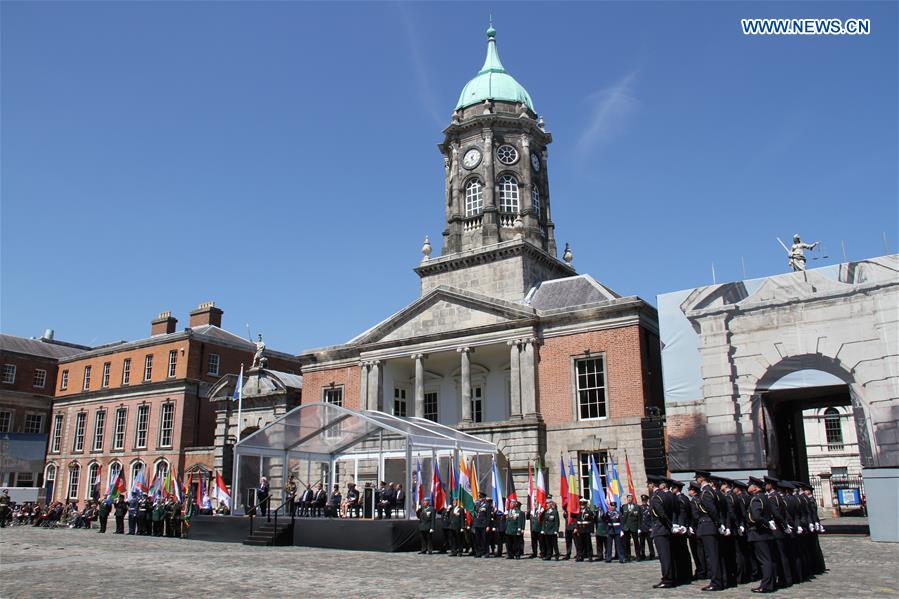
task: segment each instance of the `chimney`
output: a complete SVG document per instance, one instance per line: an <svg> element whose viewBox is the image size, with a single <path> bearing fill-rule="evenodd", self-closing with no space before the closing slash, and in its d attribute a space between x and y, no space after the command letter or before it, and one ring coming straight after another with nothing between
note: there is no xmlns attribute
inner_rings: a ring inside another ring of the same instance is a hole
<svg viewBox="0 0 899 599"><path fill-rule="evenodd" d="M189 328L193 328L205 325L209 325L221 327L221 322L223 311L215 306L215 302L211 301L200 304L196 310L190 312Z"/></svg>
<svg viewBox="0 0 899 599"><path fill-rule="evenodd" d="M158 317L151 322L151 336L155 336L160 335L174 333L176 329L177 319L172 316L171 311L164 311L159 314Z"/></svg>

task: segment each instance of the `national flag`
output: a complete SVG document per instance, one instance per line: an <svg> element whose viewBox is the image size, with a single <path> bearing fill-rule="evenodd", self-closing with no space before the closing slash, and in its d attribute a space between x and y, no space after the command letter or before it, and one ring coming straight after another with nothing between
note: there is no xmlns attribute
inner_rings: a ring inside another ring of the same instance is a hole
<svg viewBox="0 0 899 599"><path fill-rule="evenodd" d="M505 486L506 494L506 507L508 512L509 504L512 500L519 501L518 498L517 493L514 486L514 482L511 470L511 468L506 468L506 482Z"/></svg>
<svg viewBox="0 0 899 599"><path fill-rule="evenodd" d="M99 466L97 471L95 480L93 482L91 495L94 501L99 501L100 497L100 485L102 469L102 465Z"/></svg>
<svg viewBox="0 0 899 599"><path fill-rule="evenodd" d="M110 502L115 501L120 496L124 496L126 493L126 486L122 470L119 471L116 477L110 485L108 492Z"/></svg>
<svg viewBox="0 0 899 599"><path fill-rule="evenodd" d="M439 468L439 460L435 459L431 487L431 503L435 510L442 510L446 505L446 494L440 477Z"/></svg>
<svg viewBox="0 0 899 599"><path fill-rule="evenodd" d="M535 465L536 471L536 479L535 506L541 508L545 508L546 504L546 497L547 495L544 474L544 470Z"/></svg>
<svg viewBox="0 0 899 599"><path fill-rule="evenodd" d="M450 497L450 501L453 502L459 498L458 493L458 476L456 475L457 469L456 465L452 459L450 461L448 488Z"/></svg>
<svg viewBox="0 0 899 599"><path fill-rule="evenodd" d="M227 506L230 511L231 504L231 498L220 472L216 472L216 478L213 493L213 498L217 500L219 504L223 504Z"/></svg>
<svg viewBox="0 0 899 599"><path fill-rule="evenodd" d="M212 509L211 499L208 494L208 485L207 487L205 476L201 474L199 478L199 499L198 503L201 509Z"/></svg>
<svg viewBox="0 0 899 599"><path fill-rule="evenodd" d="M570 457L569 456L568 473L568 487L569 491L568 496L568 511L571 518L574 518L580 511L579 505L581 497L578 491L578 483L577 476Z"/></svg>
<svg viewBox="0 0 899 599"><path fill-rule="evenodd" d="M534 510L537 505L536 496L536 488L534 483L533 470L532 465L528 462L528 510Z"/></svg>
<svg viewBox="0 0 899 599"><path fill-rule="evenodd" d="M564 460L560 453L560 482L559 503L563 510L567 511L568 498L569 494L568 481Z"/></svg>
<svg viewBox="0 0 899 599"><path fill-rule="evenodd" d="M173 494L175 498L179 503L183 502L184 496L182 492L182 488L180 479L176 477L174 480L173 489Z"/></svg>
<svg viewBox="0 0 899 599"><path fill-rule="evenodd" d="M478 475L476 466L476 461L473 457L470 462L470 468L469 472L471 484L472 499L476 499L480 496L479 487Z"/></svg>
<svg viewBox="0 0 899 599"><path fill-rule="evenodd" d="M168 469L164 478L163 478L161 491L162 497L166 499L174 494L173 491L173 486L172 473L171 469Z"/></svg>
<svg viewBox="0 0 899 599"><path fill-rule="evenodd" d="M137 472L132 483L131 491L133 494L136 490L140 494L146 493L148 488L146 480L143 469L137 470Z"/></svg>
<svg viewBox="0 0 899 599"><path fill-rule="evenodd" d="M592 454L589 459L590 464L591 498L591 503L600 509L602 513L608 512L608 506L606 502L605 495L599 470Z"/></svg>
<svg viewBox="0 0 899 599"><path fill-rule="evenodd" d="M162 494L163 477L160 477L157 469L157 472L154 476L153 482L151 484L148 491L148 495L155 498L161 496Z"/></svg>
<svg viewBox="0 0 899 599"><path fill-rule="evenodd" d="M473 498L471 481L467 469L465 465L464 458L460 458L459 470L458 493L458 497L462 506L467 512L472 513L475 507Z"/></svg>
<svg viewBox="0 0 899 599"><path fill-rule="evenodd" d="M505 513L505 495L502 486L502 481L494 458L492 463L491 482L491 494L495 509L499 513Z"/></svg>
<svg viewBox="0 0 899 599"><path fill-rule="evenodd" d="M637 497L628 458L626 451L625 452L625 460L626 472L628 484L628 493L632 496L636 501Z"/></svg>
<svg viewBox="0 0 899 599"><path fill-rule="evenodd" d="M621 505L620 497L622 488L614 460L610 454L609 459L608 484L612 500L620 507Z"/></svg>
<svg viewBox="0 0 899 599"><path fill-rule="evenodd" d="M232 397L232 400L236 400L238 403L238 411L237 442L240 442L242 415L242 398L243 376L243 364L241 364L241 368Z"/></svg>
<svg viewBox="0 0 899 599"><path fill-rule="evenodd" d="M417 506L421 506L424 496L424 482L422 478L421 467L420 459L417 460L416 492L416 496Z"/></svg>

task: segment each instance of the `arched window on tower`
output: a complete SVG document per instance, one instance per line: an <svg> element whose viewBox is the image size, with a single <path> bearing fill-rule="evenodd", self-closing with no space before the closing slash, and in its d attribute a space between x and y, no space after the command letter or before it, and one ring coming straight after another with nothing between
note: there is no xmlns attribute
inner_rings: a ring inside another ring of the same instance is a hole
<svg viewBox="0 0 899 599"><path fill-rule="evenodd" d="M539 219L541 211L540 200L540 193L537 185L532 185L531 198L531 204L534 211L537 215Z"/></svg>
<svg viewBox="0 0 899 599"><path fill-rule="evenodd" d="M841 416L837 409L831 407L824 410L824 422L826 439L829 451L839 451L844 449L841 423Z"/></svg>
<svg viewBox="0 0 899 599"><path fill-rule="evenodd" d="M465 216L470 217L478 215L483 211L484 201L484 189L483 184L479 179L475 178L468 182L465 189Z"/></svg>
<svg viewBox="0 0 899 599"><path fill-rule="evenodd" d="M511 175L504 175L499 179L500 211L503 212L517 214L520 208L519 191L517 179Z"/></svg>

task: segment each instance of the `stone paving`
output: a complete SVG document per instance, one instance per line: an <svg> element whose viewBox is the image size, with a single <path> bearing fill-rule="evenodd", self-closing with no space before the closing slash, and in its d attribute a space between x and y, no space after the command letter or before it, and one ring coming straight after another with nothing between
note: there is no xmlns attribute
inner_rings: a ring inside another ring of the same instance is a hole
<svg viewBox="0 0 899 599"><path fill-rule="evenodd" d="M97 534L96 530L40 529L17 527L0 530L0 598L42 598L147 597L151 599L185 596L197 598L321 597L398 599L408 597L450 598L455 597L680 597L700 595L700 583L667 591L650 589L658 580L658 562L618 564L492 559L453 558L443 555L389 554L286 547L272 548L187 540ZM862 537L832 537L823 539L822 545L830 572L812 581L776 594L785 597L855 597L898 594L899 545L876 543ZM752 596L747 585L714 595L722 597Z"/></svg>

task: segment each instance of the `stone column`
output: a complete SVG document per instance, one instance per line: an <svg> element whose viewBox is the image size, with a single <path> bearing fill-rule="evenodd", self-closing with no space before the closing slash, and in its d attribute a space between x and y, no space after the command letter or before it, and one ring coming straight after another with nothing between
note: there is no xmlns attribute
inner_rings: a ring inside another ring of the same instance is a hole
<svg viewBox="0 0 899 599"><path fill-rule="evenodd" d="M424 371L423 364L424 354L415 354L411 356L415 363L414 403L414 409L413 416L424 418Z"/></svg>
<svg viewBox="0 0 899 599"><path fill-rule="evenodd" d="M510 349L510 418L522 418L522 413L521 379L520 374L520 356L519 339L506 342Z"/></svg>
<svg viewBox="0 0 899 599"><path fill-rule="evenodd" d="M382 365L380 360L375 360L370 363L370 368L368 378L368 409L373 410L383 411L382 398L383 394L381 389L382 385L381 372L382 374Z"/></svg>
<svg viewBox="0 0 899 599"><path fill-rule="evenodd" d="M472 422L471 399L470 361L470 348L466 347L456 349L461 355L461 371L460 375L461 397L461 411L463 424Z"/></svg>
<svg viewBox="0 0 899 599"><path fill-rule="evenodd" d="M361 410L369 409L368 402L369 368L369 364L366 360L360 363L360 393L359 406Z"/></svg>
<svg viewBox="0 0 899 599"><path fill-rule="evenodd" d="M524 358L521 364L521 399L523 416L534 416L537 414L536 403L536 384L535 347L538 341L534 338L530 338L524 341Z"/></svg>
<svg viewBox="0 0 899 599"><path fill-rule="evenodd" d="M496 181L495 177L493 141L493 132L489 129L485 129L483 134L484 138L483 157L485 184L484 195L484 207L482 223L482 238L485 246L499 242L499 225L495 200Z"/></svg>
<svg viewBox="0 0 899 599"><path fill-rule="evenodd" d="M557 249L554 234L554 224L551 215L550 187L548 179L548 151L544 148L542 152L542 164L544 183L544 189L545 193L542 199L545 206L547 243L547 252L553 256L557 256Z"/></svg>

